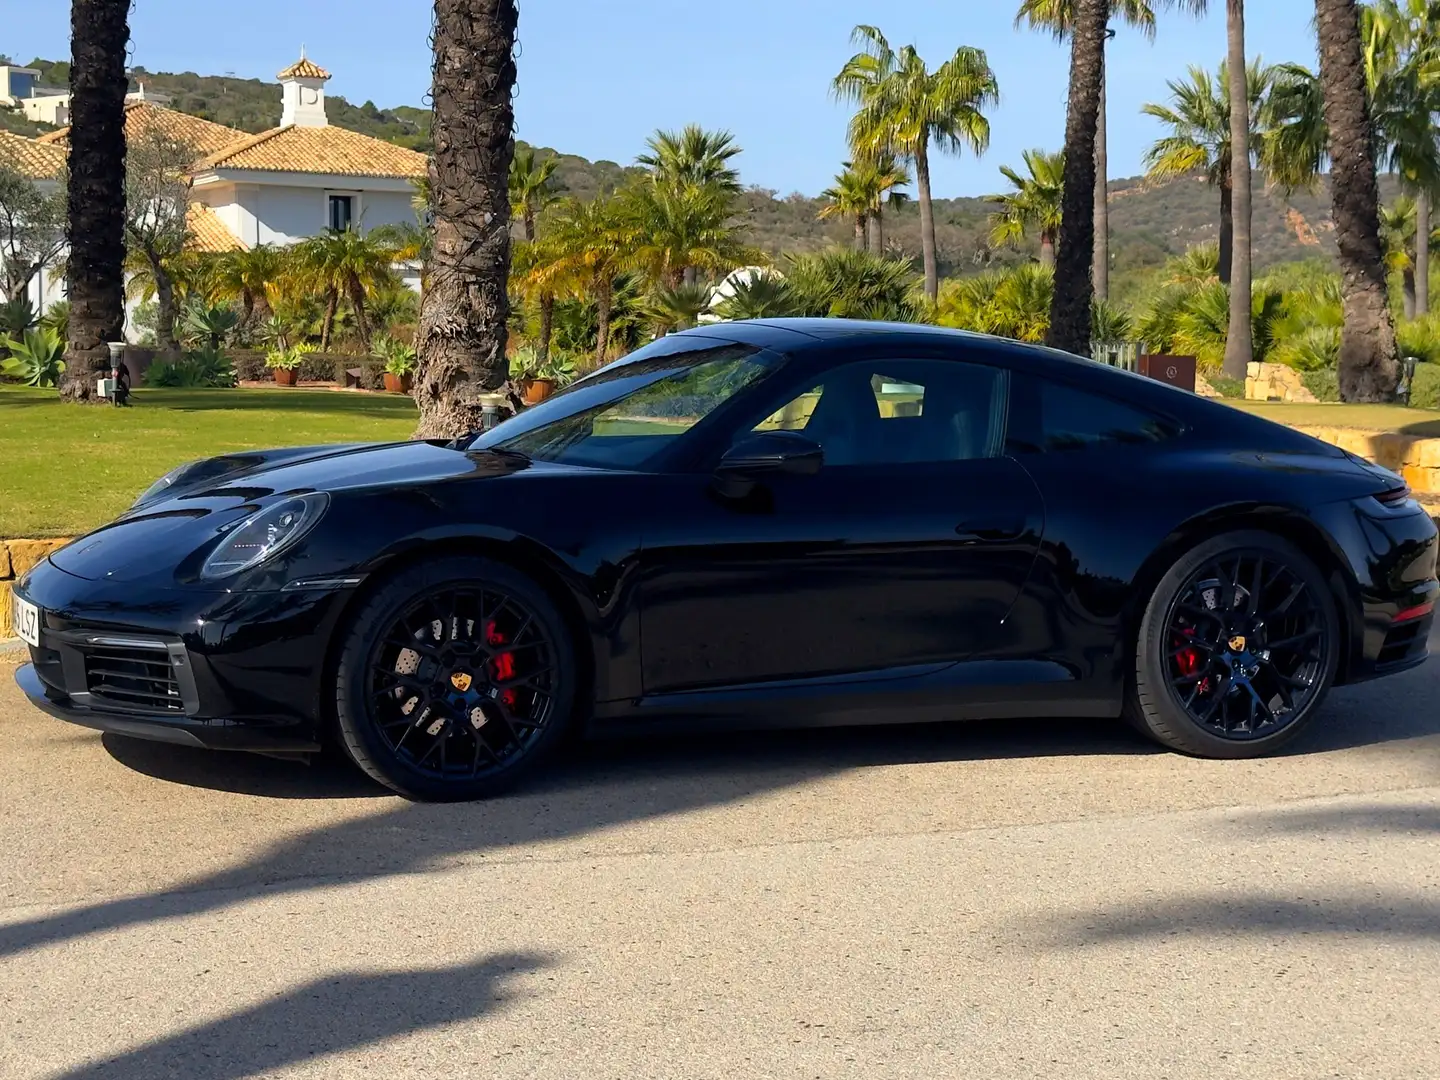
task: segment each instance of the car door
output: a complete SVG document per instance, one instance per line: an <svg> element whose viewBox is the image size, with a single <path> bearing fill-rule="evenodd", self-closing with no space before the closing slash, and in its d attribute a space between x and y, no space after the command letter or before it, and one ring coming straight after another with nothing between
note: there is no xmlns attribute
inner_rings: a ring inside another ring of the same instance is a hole
<svg viewBox="0 0 1440 1080"><path fill-rule="evenodd" d="M785 679L861 674L898 678L989 651L1032 566L1043 525L1041 497L1027 473L1003 451L1009 373L1002 368L945 359L855 361L779 391L731 435L776 428L801 432L823 447L826 461L816 476L777 476L743 500L720 496L706 474L666 478L664 512L646 524L640 571L642 669L646 695Z"/></svg>

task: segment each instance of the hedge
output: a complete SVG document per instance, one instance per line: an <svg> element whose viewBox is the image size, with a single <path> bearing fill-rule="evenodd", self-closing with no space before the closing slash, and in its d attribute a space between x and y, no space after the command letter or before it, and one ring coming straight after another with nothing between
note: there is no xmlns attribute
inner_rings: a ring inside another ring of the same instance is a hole
<svg viewBox="0 0 1440 1080"><path fill-rule="evenodd" d="M383 389L383 362L376 357L315 352L305 356L298 370L299 380L332 382L342 386L346 383L346 369L361 368L361 386L367 389ZM265 365L265 351L236 349L227 352L241 381L268 381L274 378Z"/></svg>

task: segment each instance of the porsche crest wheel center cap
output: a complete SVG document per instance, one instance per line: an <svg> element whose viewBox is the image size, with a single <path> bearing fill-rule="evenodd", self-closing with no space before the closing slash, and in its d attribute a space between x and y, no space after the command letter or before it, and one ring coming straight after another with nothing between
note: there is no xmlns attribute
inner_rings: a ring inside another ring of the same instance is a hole
<svg viewBox="0 0 1440 1080"><path fill-rule="evenodd" d="M461 671L456 671L451 674L450 679L451 684L459 693L464 693L468 692L472 684L473 680L472 676L468 673Z"/></svg>
<svg viewBox="0 0 1440 1080"><path fill-rule="evenodd" d="M1246 637L1242 635L1236 635L1229 638L1228 645L1231 651L1238 653L1245 651L1247 643Z"/></svg>

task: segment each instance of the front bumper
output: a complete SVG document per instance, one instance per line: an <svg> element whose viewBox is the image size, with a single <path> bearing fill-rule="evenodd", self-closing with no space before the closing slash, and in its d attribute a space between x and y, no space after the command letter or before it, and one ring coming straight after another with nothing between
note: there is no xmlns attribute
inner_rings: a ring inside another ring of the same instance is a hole
<svg viewBox="0 0 1440 1080"><path fill-rule="evenodd" d="M16 681L35 706L53 716L88 727L183 745L266 752L312 752L319 749L326 724L324 684L328 645L351 590L341 587L246 593L137 589L124 584L80 579L44 561L17 584L16 592L42 609L39 646L30 648L31 663L17 671Z"/></svg>
<svg viewBox="0 0 1440 1080"><path fill-rule="evenodd" d="M53 717L93 729L155 741L201 748L264 752L296 752L319 751L319 743L282 733L276 734L252 727L165 715L148 715L141 713L120 713L77 704L70 698L55 696L41 679L33 662L20 666L14 680L33 705Z"/></svg>

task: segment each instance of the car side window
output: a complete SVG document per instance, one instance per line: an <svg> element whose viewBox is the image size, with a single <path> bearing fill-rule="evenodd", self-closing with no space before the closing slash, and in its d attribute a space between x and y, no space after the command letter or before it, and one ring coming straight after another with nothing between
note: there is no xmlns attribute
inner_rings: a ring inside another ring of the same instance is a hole
<svg viewBox="0 0 1440 1080"><path fill-rule="evenodd" d="M1050 453L1080 451L1102 447L1152 444L1172 437L1179 431L1172 422L1111 398L1082 391L1062 383L1037 378L1032 382L1027 395L1032 412L1028 423L1019 425L1011 435L1010 450L1022 453Z"/></svg>
<svg viewBox="0 0 1440 1080"><path fill-rule="evenodd" d="M826 467L891 465L955 461L998 456L1003 446L1007 383L1005 371L983 365L943 361L874 361L846 365L826 374L820 384L791 397L754 426L754 430L785 430L803 433L823 447Z"/></svg>

